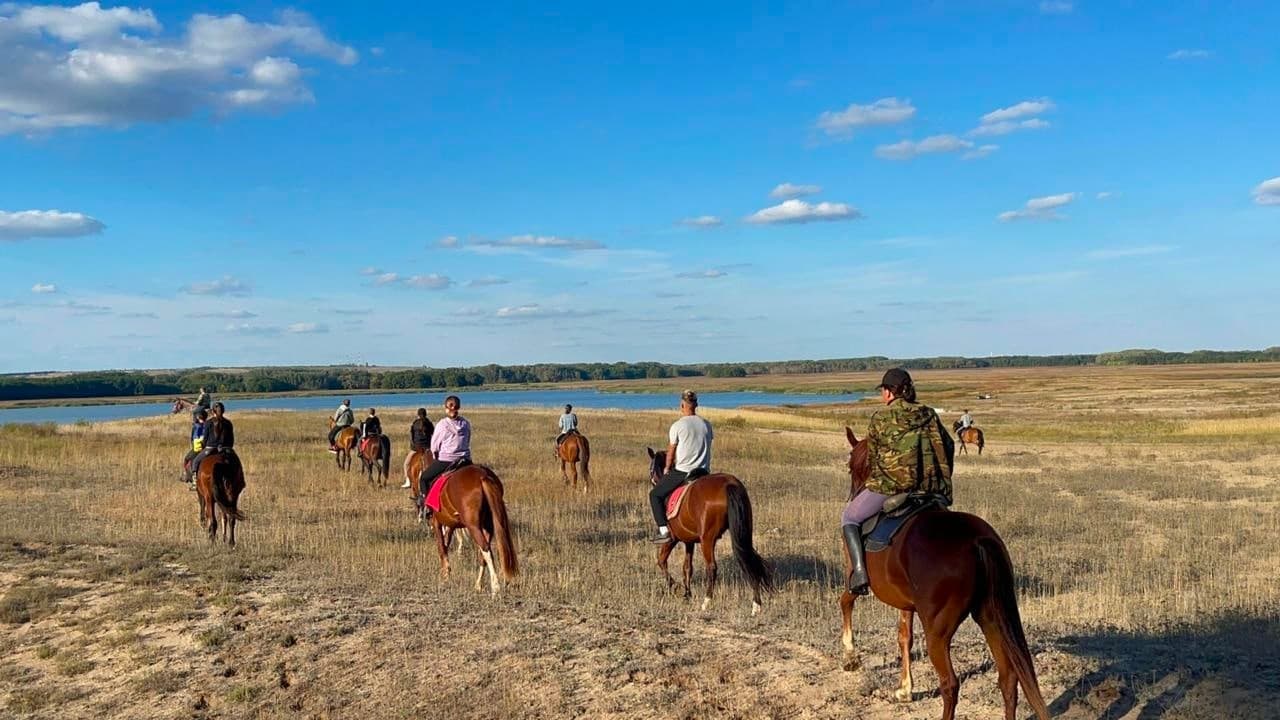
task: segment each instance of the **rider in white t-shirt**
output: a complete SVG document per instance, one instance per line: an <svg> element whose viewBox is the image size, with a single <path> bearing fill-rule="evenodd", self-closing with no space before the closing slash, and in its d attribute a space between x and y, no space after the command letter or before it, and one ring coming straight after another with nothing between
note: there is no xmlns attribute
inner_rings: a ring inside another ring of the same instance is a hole
<svg viewBox="0 0 1280 720"><path fill-rule="evenodd" d="M670 541L670 531L666 523L665 503L668 496L683 483L695 471L710 473L713 432L709 422L696 414L698 400L695 392L687 390L681 395L681 407L682 417L671 425L664 474L649 493L652 512L658 528L658 534L651 538L652 542L662 544Z"/></svg>

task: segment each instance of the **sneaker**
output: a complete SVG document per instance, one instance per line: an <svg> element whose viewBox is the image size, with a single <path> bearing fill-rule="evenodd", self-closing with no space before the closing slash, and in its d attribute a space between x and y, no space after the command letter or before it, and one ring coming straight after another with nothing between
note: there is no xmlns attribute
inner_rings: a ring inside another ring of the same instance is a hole
<svg viewBox="0 0 1280 720"><path fill-rule="evenodd" d="M649 539L650 543L658 544L666 544L672 540L672 538L669 531L664 532L660 531Z"/></svg>
<svg viewBox="0 0 1280 720"><path fill-rule="evenodd" d="M329 454L330 453L336 454L339 452L337 448L332 446L328 449Z"/></svg>
<svg viewBox="0 0 1280 720"><path fill-rule="evenodd" d="M188 490L191 491L195 491L196 487L194 483L192 482L188 482Z"/></svg>
<svg viewBox="0 0 1280 720"><path fill-rule="evenodd" d="M401 489L408 489L412 487L411 481L407 478L401 486L400 485Z"/></svg>

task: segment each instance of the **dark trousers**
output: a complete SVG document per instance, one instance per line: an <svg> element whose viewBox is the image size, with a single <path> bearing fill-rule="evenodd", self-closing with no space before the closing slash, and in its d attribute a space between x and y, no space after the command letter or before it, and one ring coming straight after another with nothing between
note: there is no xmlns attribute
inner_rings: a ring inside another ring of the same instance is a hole
<svg viewBox="0 0 1280 720"><path fill-rule="evenodd" d="M191 463L191 471L193 478L198 475L200 465L204 458L212 453L212 448L207 447L196 454Z"/></svg>
<svg viewBox="0 0 1280 720"><path fill-rule="evenodd" d="M688 476L686 472L673 469L664 475L650 491L649 496L651 507L656 524L661 527L667 525L665 504L668 496L676 489L685 482Z"/></svg>
<svg viewBox="0 0 1280 720"><path fill-rule="evenodd" d="M435 460L422 471L419 480L419 486L421 497L424 501L435 480L457 461L449 461Z"/></svg>
<svg viewBox="0 0 1280 720"><path fill-rule="evenodd" d="M343 429L349 426L337 426L335 425L329 432L328 438L330 446L334 446L336 439L336 435Z"/></svg>

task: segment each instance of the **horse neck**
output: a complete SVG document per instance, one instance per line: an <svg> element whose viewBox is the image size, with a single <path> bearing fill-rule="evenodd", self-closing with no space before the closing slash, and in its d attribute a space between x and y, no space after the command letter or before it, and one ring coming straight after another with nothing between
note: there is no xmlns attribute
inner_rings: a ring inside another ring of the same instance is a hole
<svg viewBox="0 0 1280 720"><path fill-rule="evenodd" d="M864 437L852 450L850 466L851 488L850 498L855 496L864 489L870 474L868 462L868 441Z"/></svg>

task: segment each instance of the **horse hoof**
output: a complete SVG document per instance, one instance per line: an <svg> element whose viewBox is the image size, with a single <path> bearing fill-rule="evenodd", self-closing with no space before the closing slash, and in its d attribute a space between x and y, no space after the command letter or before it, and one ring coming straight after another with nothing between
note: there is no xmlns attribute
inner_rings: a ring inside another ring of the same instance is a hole
<svg viewBox="0 0 1280 720"><path fill-rule="evenodd" d="M842 669L847 672L851 672L859 669L860 665L859 659L856 655L850 654L846 654L842 665Z"/></svg>
<svg viewBox="0 0 1280 720"><path fill-rule="evenodd" d="M913 699L911 691L903 688L899 688L894 691L893 697L895 701L899 703L910 703Z"/></svg>
<svg viewBox="0 0 1280 720"><path fill-rule="evenodd" d="M704 599L701 605L701 610L705 612L709 609L711 602L711 598L704 598Z"/></svg>
<svg viewBox="0 0 1280 720"><path fill-rule="evenodd" d="M759 602L752 602L752 609L751 614L753 617L758 615L761 611L762 608Z"/></svg>

